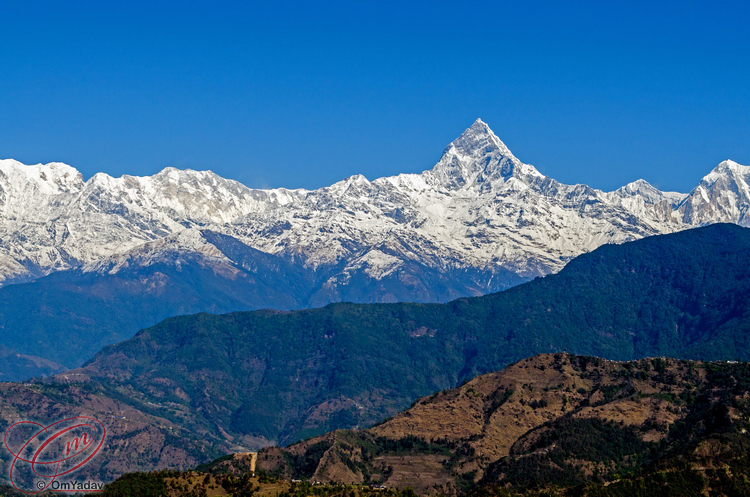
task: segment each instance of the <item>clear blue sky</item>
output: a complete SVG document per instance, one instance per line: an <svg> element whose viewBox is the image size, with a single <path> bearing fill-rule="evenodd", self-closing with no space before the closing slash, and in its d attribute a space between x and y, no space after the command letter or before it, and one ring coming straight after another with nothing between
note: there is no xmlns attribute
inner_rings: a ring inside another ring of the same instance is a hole
<svg viewBox="0 0 750 497"><path fill-rule="evenodd" d="M57 0L0 2L0 158L14 158L26 163L64 161L80 169L86 178L101 170L111 174L152 174L167 166L211 170L254 187L320 187L360 172L369 178L431 168L447 144L480 116L520 158L560 181L611 189L641 177L664 189L688 190L725 157L750 165L750 9L748 2L530 2L311 2L97 2Z"/></svg>

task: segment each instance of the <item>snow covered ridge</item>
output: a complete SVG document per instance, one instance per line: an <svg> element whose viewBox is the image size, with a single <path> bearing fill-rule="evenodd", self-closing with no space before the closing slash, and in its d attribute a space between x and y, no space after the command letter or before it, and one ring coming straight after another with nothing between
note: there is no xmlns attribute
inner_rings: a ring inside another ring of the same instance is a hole
<svg viewBox="0 0 750 497"><path fill-rule="evenodd" d="M147 264L166 249L199 253L209 260L220 261L225 257L198 234L202 229L224 234L258 250L283 257L316 273L335 271L324 285L345 285L356 274L376 281L386 277L405 278L404 268L414 263L442 272L476 268L491 273L507 270L527 278L556 271L572 258L606 243L616 243L716 222L730 222L750 227L750 168L731 161L722 162L690 193L661 192L641 179L609 193L581 185L564 185L519 161L483 121L478 120L446 148L440 161L429 171L368 180L359 174L319 190L252 189L208 171L166 169L150 177L123 176L117 179L100 172L85 182L77 169L61 163L27 166L13 160L0 160L0 282L24 281L67 268L112 272L126 264ZM477 292L495 290L489 280L478 282Z"/></svg>

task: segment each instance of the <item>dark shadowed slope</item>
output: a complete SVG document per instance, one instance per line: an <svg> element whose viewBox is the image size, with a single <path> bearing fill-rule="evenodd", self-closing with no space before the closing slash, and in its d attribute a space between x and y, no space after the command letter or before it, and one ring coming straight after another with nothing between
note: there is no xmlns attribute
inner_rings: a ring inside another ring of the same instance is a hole
<svg viewBox="0 0 750 497"><path fill-rule="evenodd" d="M132 337L137 331L169 317L200 312L222 313L266 308L283 309L300 309L339 300L368 301L425 301L444 302L463 295L482 295L487 288L502 289L523 282L524 278L502 270L456 269L440 272L415 262L405 263L402 272L373 280L351 271L348 290L330 288L323 283L342 268L316 271L293 263L283 258L256 250L230 236L203 230L198 232L172 236L108 260L79 269L58 272L31 282L0 287L0 326L4 344L20 354L39 356L71 368L79 366L103 347ZM20 381L35 375L59 371L22 366L14 357L0 355L0 367L5 381Z"/></svg>

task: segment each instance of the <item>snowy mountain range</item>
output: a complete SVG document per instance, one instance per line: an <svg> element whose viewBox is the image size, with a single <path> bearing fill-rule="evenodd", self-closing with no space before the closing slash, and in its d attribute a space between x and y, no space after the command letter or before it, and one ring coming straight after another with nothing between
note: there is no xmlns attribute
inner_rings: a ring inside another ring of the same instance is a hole
<svg viewBox="0 0 750 497"><path fill-rule="evenodd" d="M166 169L151 177L112 177L101 172L86 181L75 168L61 163L27 166L12 160L0 160L0 278L5 284L31 280L53 272L71 269L116 272L128 264L147 265L163 256L165 251L194 252L219 265L228 257L200 235L206 230L230 236L248 247L280 257L317 275L324 295L319 301L339 299L353 280L404 279L407 287L412 264L439 272L475 271L473 287L455 293L478 294L500 289L518 281L558 270L570 259L606 243L618 243L654 234L667 233L715 222L730 222L750 226L750 168L727 160L719 165L689 194L661 192L641 179L609 193L581 185L566 185L542 175L533 166L520 162L482 120L478 120L446 148L439 163L429 171L368 180L360 174L318 190L252 189L208 171ZM393 300L386 289L363 300Z"/></svg>
<svg viewBox="0 0 750 497"><path fill-rule="evenodd" d="M252 189L208 171L166 169L151 177L113 177L100 173L85 181L76 168L60 163L28 166L12 160L0 160L0 329L4 347L0 354L0 380L16 380L78 366L104 346L123 340L167 317L200 312L218 313L265 308L284 310L314 307L337 301L372 302L437 302L498 291L562 268L570 259L608 243L618 243L718 222L750 226L750 168L731 161L722 162L689 194L662 192L640 179L612 192L559 183L518 160L484 122L478 120L446 148L439 162L430 170L369 181L360 174L318 190Z"/></svg>

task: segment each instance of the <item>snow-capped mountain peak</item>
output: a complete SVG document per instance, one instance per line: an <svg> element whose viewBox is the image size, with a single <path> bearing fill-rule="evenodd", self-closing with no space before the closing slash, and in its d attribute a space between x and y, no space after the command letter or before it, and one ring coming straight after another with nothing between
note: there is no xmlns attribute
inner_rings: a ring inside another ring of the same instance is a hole
<svg viewBox="0 0 750 497"><path fill-rule="evenodd" d="M0 161L0 279L28 280L51 272L85 265L86 270L110 270L150 260L168 260L176 252L221 258L197 232L183 230L208 230L298 266L325 282L325 295L332 300L346 294L341 288L354 281L376 281L384 294L408 297L411 288L421 284L423 295L434 295L418 275L428 270L446 281L472 277L462 283L475 294L504 288L511 273L517 280L556 271L573 257L607 243L615 243L719 221L748 225L750 168L728 160L719 165L689 195L661 191L641 179L608 194L584 185L565 185L543 175L532 166L521 162L480 118L446 148L439 162L429 171L370 180L358 174L319 190L255 190L207 171L165 169L152 176L124 176L116 178L100 172L85 182L78 171L64 164L27 166L12 160ZM448 288L451 298L467 292ZM400 285L400 291L382 285Z"/></svg>
<svg viewBox="0 0 750 497"><path fill-rule="evenodd" d="M458 154L466 156L481 157L486 154L489 150L495 151L500 156L506 157L515 162L520 162L485 122L480 119L478 119L455 140L449 145L448 149L454 148Z"/></svg>
<svg viewBox="0 0 750 497"><path fill-rule="evenodd" d="M719 180L726 177L733 177L745 182L750 178L750 166L743 166L732 160L724 160L718 165L707 175L702 179L701 183L705 183L706 185L710 185Z"/></svg>
<svg viewBox="0 0 750 497"><path fill-rule="evenodd" d="M83 182L82 175L74 168L66 164L57 162L27 166L17 161L10 159L0 160L0 183L7 184L17 191L22 191L27 188L34 188L39 194L50 195L55 195L72 191L79 189Z"/></svg>
<svg viewBox="0 0 750 497"><path fill-rule="evenodd" d="M438 164L428 172L433 182L453 190L476 184L497 181L506 181L512 176L526 179L527 176L538 178L543 176L532 166L524 164L514 156L507 146L499 139L487 124L478 118L472 126L468 128L446 148Z"/></svg>
<svg viewBox="0 0 750 497"><path fill-rule="evenodd" d="M12 220L19 221L31 218L35 221L47 220L55 216L59 207L65 200L79 191L84 184L82 176L77 170L72 167L62 163L37 164L28 166L12 159L0 160L0 222Z"/></svg>
<svg viewBox="0 0 750 497"><path fill-rule="evenodd" d="M655 204L661 201L665 198L662 192L643 179L639 179L624 186L616 190L615 193L624 198L631 197L642 197L647 204Z"/></svg>
<svg viewBox="0 0 750 497"><path fill-rule="evenodd" d="M683 222L693 225L703 225L715 222L731 222L746 226L750 225L750 166L741 165L731 160L725 160L713 169L685 199L680 205L678 209Z"/></svg>

